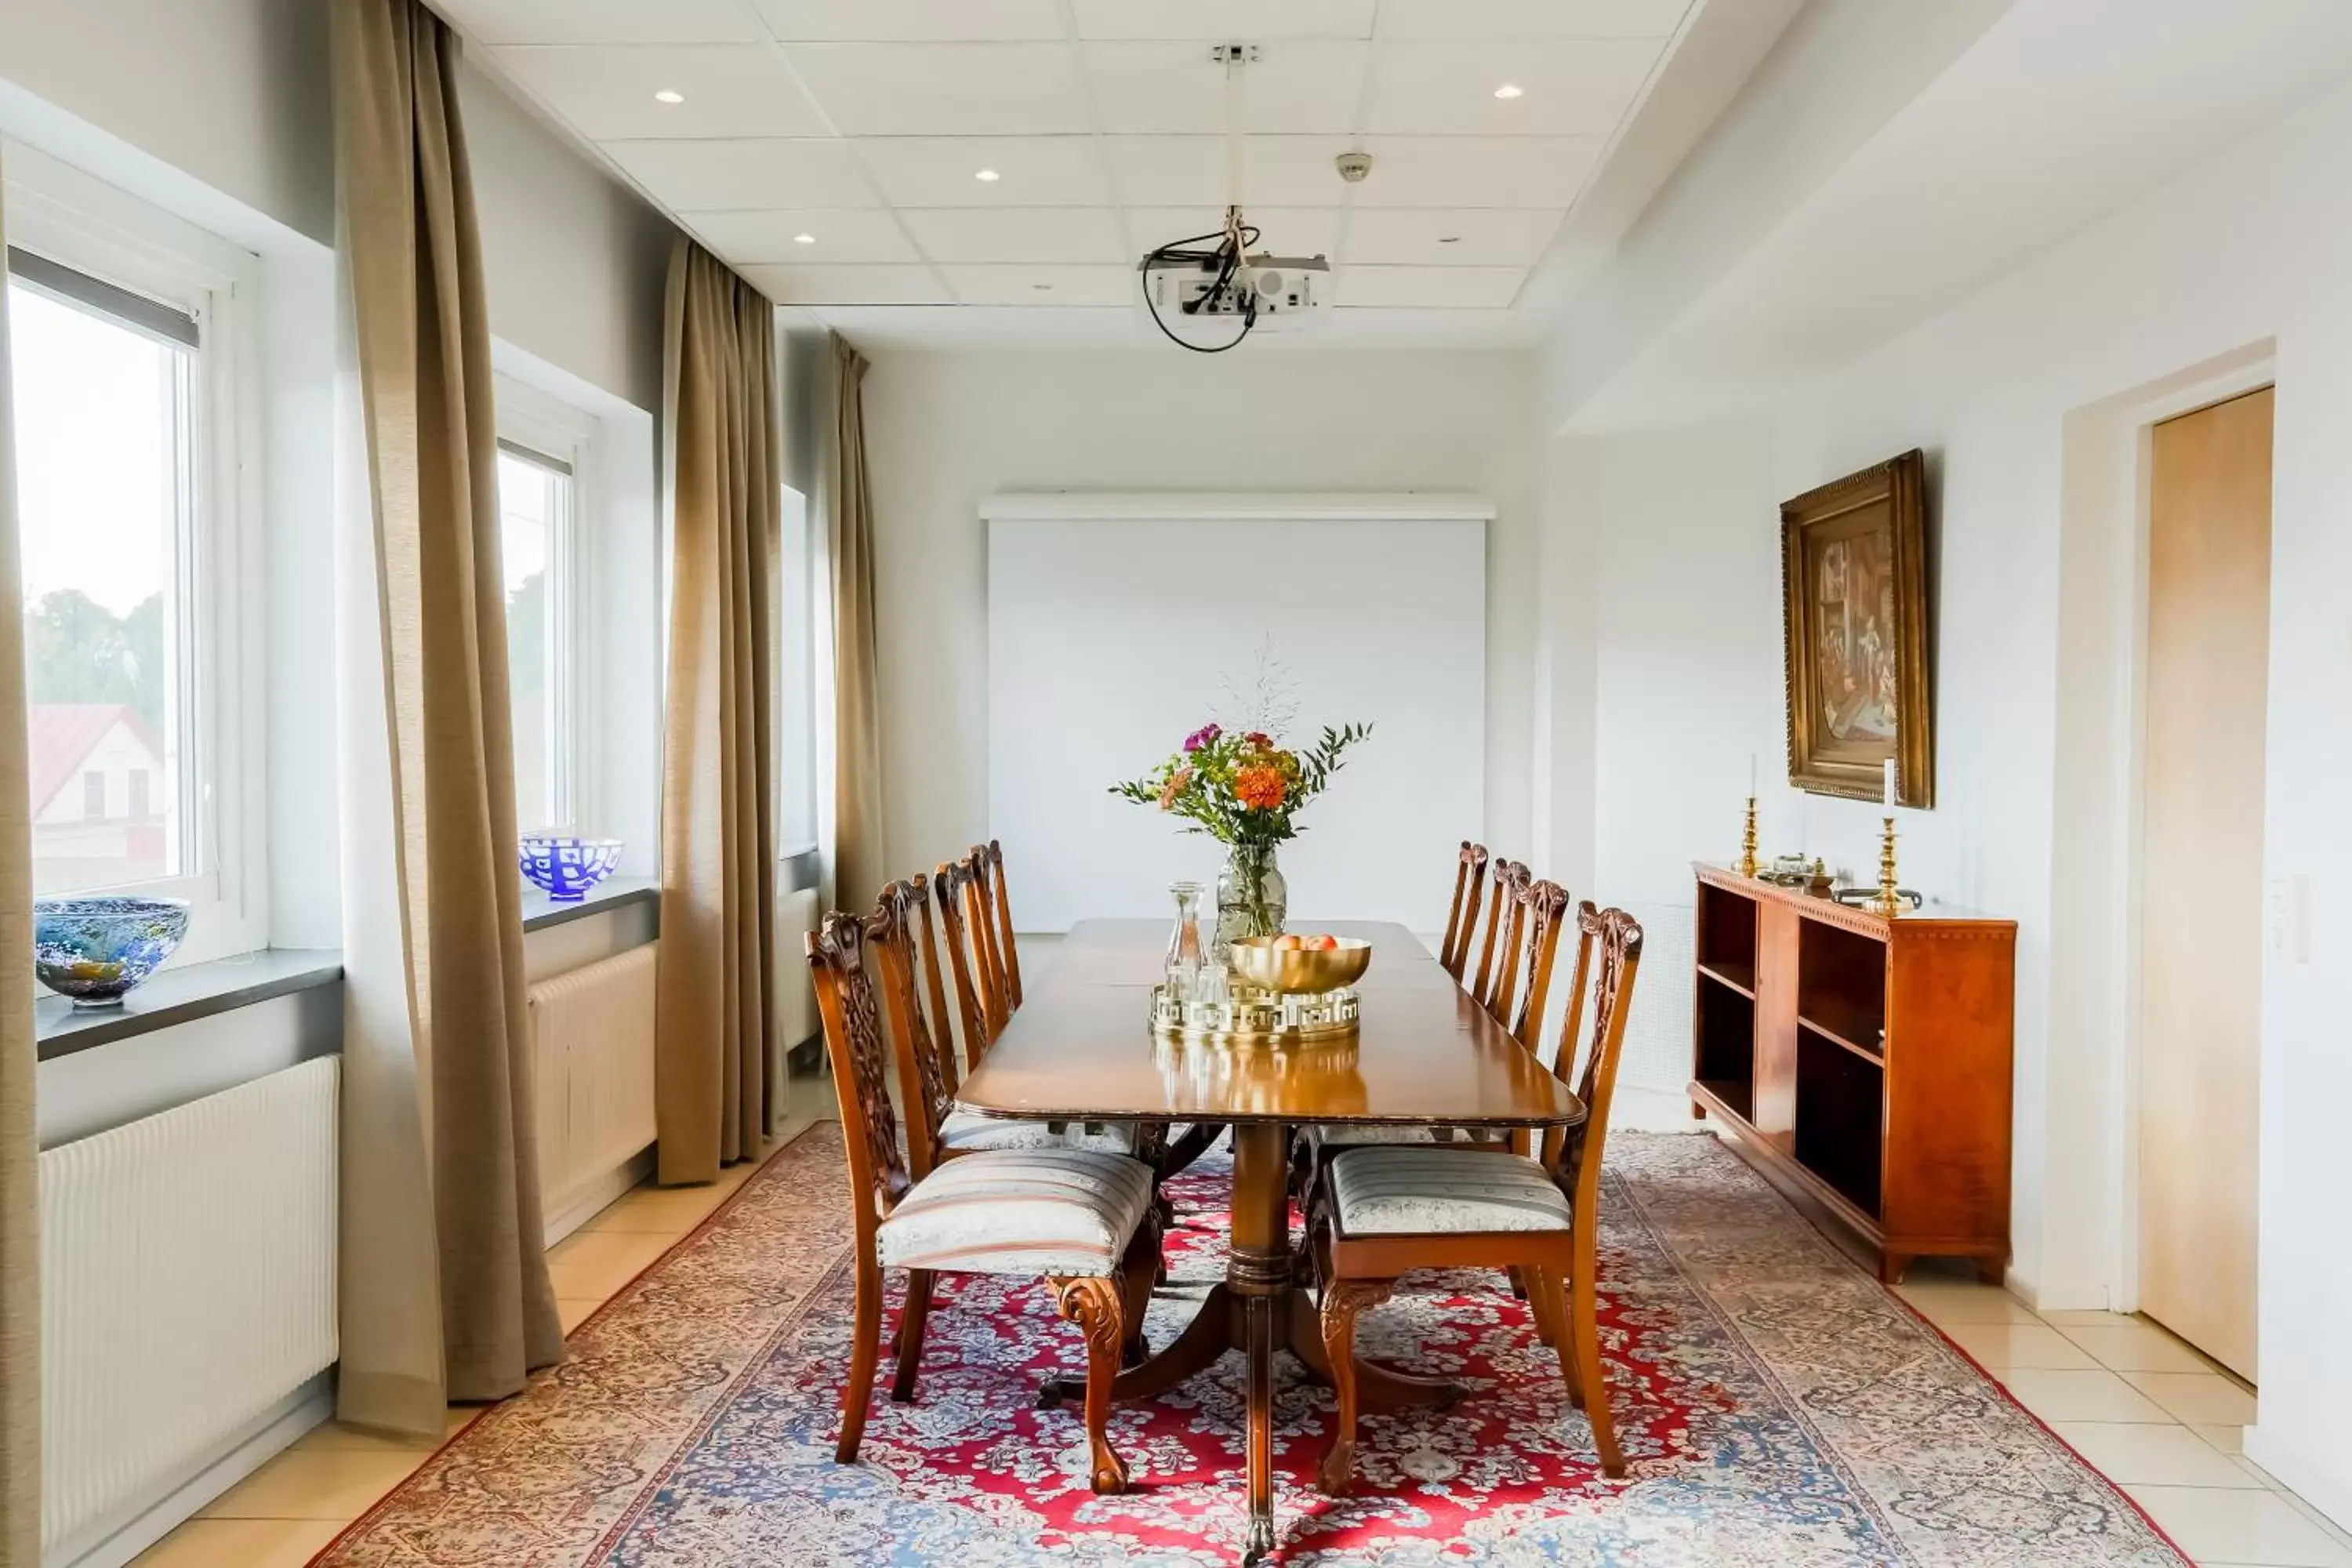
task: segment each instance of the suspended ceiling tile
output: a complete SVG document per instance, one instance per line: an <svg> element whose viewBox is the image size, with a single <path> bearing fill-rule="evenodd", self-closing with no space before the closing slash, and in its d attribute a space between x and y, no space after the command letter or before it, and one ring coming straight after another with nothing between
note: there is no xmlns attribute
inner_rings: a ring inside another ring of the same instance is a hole
<svg viewBox="0 0 2352 1568"><path fill-rule="evenodd" d="M1540 258L1565 213L1559 209L1364 208L1357 210L1350 219L1343 258L1349 264L1530 267Z"/></svg>
<svg viewBox="0 0 2352 1568"><path fill-rule="evenodd" d="M878 137L859 139L856 148L888 202L898 206L1067 205L1108 205L1109 196L1100 146L1091 134L1034 137ZM982 169L998 175L992 182L976 177Z"/></svg>
<svg viewBox="0 0 2352 1568"><path fill-rule="evenodd" d="M1211 45L1192 42L1093 43L1084 50L1102 130L1116 133L1223 133L1238 116L1241 130L1270 133L1348 133L1355 125L1370 46L1358 42L1294 41L1265 44L1260 60L1243 68L1238 97L1229 99L1226 68L1210 58Z"/></svg>
<svg viewBox="0 0 2352 1568"><path fill-rule="evenodd" d="M908 208L900 216L929 260L944 263L1001 263L1115 265L1124 259L1125 244L1111 213L1105 209L1067 207L1000 208Z"/></svg>
<svg viewBox="0 0 2352 1568"><path fill-rule="evenodd" d="M1105 139L1111 163L1114 200L1127 206L1215 206L1221 213L1232 191L1224 139L1213 136L1117 136ZM1347 187L1336 171L1333 160L1351 146L1346 136L1251 136L1244 140L1242 193L1245 205L1312 206L1337 203ZM1438 197L1418 205L1438 205L1447 198Z"/></svg>
<svg viewBox="0 0 2352 1568"><path fill-rule="evenodd" d="M703 141L619 141L604 143L604 150L661 204L674 212L795 207L870 207L879 205L846 142L836 139L737 139Z"/></svg>
<svg viewBox="0 0 2352 1568"><path fill-rule="evenodd" d="M500 64L585 137L594 140L823 135L828 129L813 110L771 45L688 45L685 46L516 46L495 50ZM667 104L654 96L663 91L678 93L683 101Z"/></svg>
<svg viewBox="0 0 2352 1568"><path fill-rule="evenodd" d="M1349 265L1338 271L1337 303L1341 307L1505 309L1513 302L1527 269L1511 267L1431 267Z"/></svg>
<svg viewBox="0 0 2352 1568"><path fill-rule="evenodd" d="M1083 132L1093 128L1074 46L1057 43L940 43L936 44L805 44L788 46L787 52L818 104L844 135L1012 135Z"/></svg>
<svg viewBox="0 0 2352 1568"><path fill-rule="evenodd" d="M1371 35L1375 0L1073 0L1080 37L1090 39L1156 39L1207 42L1314 38L1364 39Z"/></svg>
<svg viewBox="0 0 2352 1568"><path fill-rule="evenodd" d="M1341 213L1339 207L1251 207L1245 208L1244 217L1262 231L1257 251L1286 257L1330 256L1337 250ZM1196 236L1223 230L1223 212L1221 206L1129 208L1126 214L1129 249L1138 259L1149 248Z"/></svg>
<svg viewBox="0 0 2352 1568"><path fill-rule="evenodd" d="M877 207L712 212L695 215L688 221L709 248L731 264L772 263L795 266L884 263L919 264L923 258L891 212Z"/></svg>
<svg viewBox="0 0 2352 1568"><path fill-rule="evenodd" d="M1630 108L1662 53L1663 39L1620 39L1433 41L1381 44L1377 50L1370 132L1390 133L1518 135L1558 134L1609 136ZM1521 95L1506 100L1494 96L1498 87L1519 88Z"/></svg>
<svg viewBox="0 0 2352 1568"><path fill-rule="evenodd" d="M1052 40L1065 37L1056 0L756 0L759 13L777 37L789 41L901 41L911 42Z"/></svg>
<svg viewBox="0 0 2352 1568"><path fill-rule="evenodd" d="M1367 138L1365 149L1375 159L1372 173L1357 189L1358 206L1475 206L1563 208L1570 205L1591 174L1604 143L1601 138L1474 137L1375 137Z"/></svg>
<svg viewBox="0 0 2352 1568"><path fill-rule="evenodd" d="M1082 266L944 265L941 268L951 289L963 304L1054 307L1124 305L1139 301L1139 283L1131 268L1119 266Z"/></svg>
<svg viewBox="0 0 2352 1568"><path fill-rule="evenodd" d="M1667 37L1677 29L1691 0L1382 0L1379 32L1383 38L1559 38Z"/></svg>
<svg viewBox="0 0 2352 1568"><path fill-rule="evenodd" d="M768 36L747 0L663 0L658 5L643 0L437 0L439 10L472 38L487 45L548 44L758 43Z"/></svg>
<svg viewBox="0 0 2352 1568"><path fill-rule="evenodd" d="M751 265L740 269L746 278L777 304L817 306L829 305L895 305L953 303L953 300L930 268L923 266L803 266Z"/></svg>

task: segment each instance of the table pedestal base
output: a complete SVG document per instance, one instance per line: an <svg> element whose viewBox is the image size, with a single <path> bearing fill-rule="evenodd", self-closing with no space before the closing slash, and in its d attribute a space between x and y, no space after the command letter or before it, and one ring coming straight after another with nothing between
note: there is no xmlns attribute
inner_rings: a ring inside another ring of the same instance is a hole
<svg viewBox="0 0 2352 1568"><path fill-rule="evenodd" d="M1192 1322L1174 1342L1141 1364L1119 1373L1113 1385L1112 1399L1123 1402L1154 1398L1214 1365L1228 1350L1243 1350L1247 1359L1246 1476L1250 1521L1242 1562L1255 1564L1275 1548L1271 1468L1274 1391L1272 1355L1276 1349L1291 1352L1313 1379L1328 1384L1331 1376L1314 1303L1298 1276L1288 1232L1287 1162L1291 1129L1276 1123L1236 1124L1231 1247L1226 1279L1213 1287ZM1460 1383L1403 1374L1359 1357L1356 1363L1360 1408L1369 1412L1451 1405L1467 1393ZM1041 1405L1083 1395L1083 1382L1055 1377L1040 1384Z"/></svg>

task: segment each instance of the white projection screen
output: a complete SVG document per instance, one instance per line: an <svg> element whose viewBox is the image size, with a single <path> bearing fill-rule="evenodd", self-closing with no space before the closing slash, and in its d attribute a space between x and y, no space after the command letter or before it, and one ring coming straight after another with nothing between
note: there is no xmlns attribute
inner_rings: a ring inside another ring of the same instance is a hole
<svg viewBox="0 0 2352 1568"><path fill-rule="evenodd" d="M1370 721L1376 727L1328 791L1299 815L1306 831L1281 849L1293 930L1336 919L1387 919L1421 932L1442 930L1459 840L1484 833L1486 502L1466 497L1249 498L994 496L982 508L989 537L990 832L1003 842L1019 928L1056 932L1088 916L1167 914L1172 880L1213 881L1223 850L1210 837L1181 833L1179 820L1109 795L1113 782L1143 775L1203 721L1228 719L1230 691L1251 687L1268 640L1297 708L1285 742L1303 746L1328 725Z"/></svg>

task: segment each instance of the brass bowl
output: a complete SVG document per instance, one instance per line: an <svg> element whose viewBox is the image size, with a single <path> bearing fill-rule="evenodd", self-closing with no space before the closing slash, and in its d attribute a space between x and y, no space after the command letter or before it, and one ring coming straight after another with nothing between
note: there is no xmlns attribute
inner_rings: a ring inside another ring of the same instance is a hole
<svg viewBox="0 0 2352 1568"><path fill-rule="evenodd" d="M1247 984L1281 994L1321 994L1353 984L1367 971L1371 954L1371 944L1360 939L1339 938L1336 949L1275 948L1273 938L1239 938L1232 945L1230 965L1234 974Z"/></svg>

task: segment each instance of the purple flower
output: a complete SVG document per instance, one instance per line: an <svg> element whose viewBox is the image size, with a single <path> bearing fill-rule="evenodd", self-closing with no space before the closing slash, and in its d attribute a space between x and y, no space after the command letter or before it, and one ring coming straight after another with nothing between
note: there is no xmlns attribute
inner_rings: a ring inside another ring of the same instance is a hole
<svg viewBox="0 0 2352 1568"><path fill-rule="evenodd" d="M1188 754L1194 753L1216 741L1222 734L1221 725L1212 722L1194 731L1184 740L1182 746L1183 752Z"/></svg>

